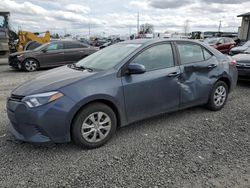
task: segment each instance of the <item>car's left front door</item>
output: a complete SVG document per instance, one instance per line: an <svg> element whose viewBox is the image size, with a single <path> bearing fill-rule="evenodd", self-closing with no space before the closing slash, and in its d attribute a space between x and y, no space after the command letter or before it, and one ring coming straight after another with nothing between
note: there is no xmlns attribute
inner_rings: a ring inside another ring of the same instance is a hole
<svg viewBox="0 0 250 188"><path fill-rule="evenodd" d="M179 66L176 66L175 64L172 47L173 46L169 43L155 45L148 48L135 57L130 63L133 64L140 64L146 67L146 72L142 74L126 74L122 77L122 81L124 93L124 99L128 121L131 122L135 121L159 114L161 113L178 109L180 96L179 79L180 70Z"/></svg>
<svg viewBox="0 0 250 188"><path fill-rule="evenodd" d="M64 53L63 46L61 42L52 42L54 43L50 43L45 49L40 52L42 54L38 55L41 57L38 59L41 59L40 64L41 67L46 67L62 65L64 61Z"/></svg>

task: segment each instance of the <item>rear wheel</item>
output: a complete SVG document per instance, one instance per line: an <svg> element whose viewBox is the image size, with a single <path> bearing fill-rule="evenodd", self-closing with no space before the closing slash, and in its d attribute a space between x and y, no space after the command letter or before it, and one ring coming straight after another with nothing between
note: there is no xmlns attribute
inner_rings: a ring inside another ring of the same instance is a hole
<svg viewBox="0 0 250 188"><path fill-rule="evenodd" d="M221 81L218 81L215 85L210 96L207 106L210 110L217 111L222 109L226 103L228 97L228 93L229 91L228 86L225 82Z"/></svg>
<svg viewBox="0 0 250 188"><path fill-rule="evenodd" d="M103 145L111 138L115 131L117 126L117 121L116 116L112 109L106 105L101 103L93 103L89 105L88 105L79 112L74 121L72 125L72 138L75 143L80 146L88 148L95 148L99 147Z"/></svg>
<svg viewBox="0 0 250 188"><path fill-rule="evenodd" d="M23 68L25 71L32 72L38 70L39 66L39 64L37 60L33 59L29 59L31 58L24 60L23 64Z"/></svg>

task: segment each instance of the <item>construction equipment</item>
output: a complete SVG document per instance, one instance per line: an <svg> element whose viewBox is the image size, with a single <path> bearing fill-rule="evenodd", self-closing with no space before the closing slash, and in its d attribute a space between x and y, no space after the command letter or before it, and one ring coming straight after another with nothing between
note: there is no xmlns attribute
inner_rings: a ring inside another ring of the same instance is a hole
<svg viewBox="0 0 250 188"><path fill-rule="evenodd" d="M0 12L0 58L6 58L11 53L17 52L18 51L31 50L41 45L50 41L50 32L48 31L41 33L34 33L27 31L22 31L21 28L17 34L15 31L11 30L9 22L10 12ZM39 36L40 34L44 34L44 36Z"/></svg>
<svg viewBox="0 0 250 188"><path fill-rule="evenodd" d="M33 33L28 31L24 31L20 30L18 33L18 38L19 36L18 43L16 45L16 49L18 52L21 51L27 50L31 50L41 45L42 44L46 43L50 41L50 32L48 31L41 33ZM41 37L39 35L41 34L45 34L45 35Z"/></svg>

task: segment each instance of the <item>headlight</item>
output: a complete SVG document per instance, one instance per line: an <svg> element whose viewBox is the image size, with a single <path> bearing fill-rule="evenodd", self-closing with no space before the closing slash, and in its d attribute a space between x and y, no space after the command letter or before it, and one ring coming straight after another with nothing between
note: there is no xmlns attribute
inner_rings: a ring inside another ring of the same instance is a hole
<svg viewBox="0 0 250 188"><path fill-rule="evenodd" d="M38 94L27 96L22 99L22 103L23 102L29 106L31 108L32 108L47 104L54 101L59 99L60 98L64 96L63 94L57 91L53 92L50 92Z"/></svg>

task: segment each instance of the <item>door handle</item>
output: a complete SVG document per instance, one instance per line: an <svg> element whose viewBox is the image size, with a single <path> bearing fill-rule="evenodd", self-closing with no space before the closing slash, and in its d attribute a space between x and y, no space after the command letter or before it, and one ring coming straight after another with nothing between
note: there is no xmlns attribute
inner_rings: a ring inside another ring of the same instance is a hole
<svg viewBox="0 0 250 188"><path fill-rule="evenodd" d="M211 64L213 65L210 65L207 67L211 69L217 67L217 65L215 64Z"/></svg>
<svg viewBox="0 0 250 188"><path fill-rule="evenodd" d="M174 72L169 74L168 73L168 77L175 77L181 74L178 72Z"/></svg>
<svg viewBox="0 0 250 188"><path fill-rule="evenodd" d="M59 53L60 55L64 55L64 53Z"/></svg>

